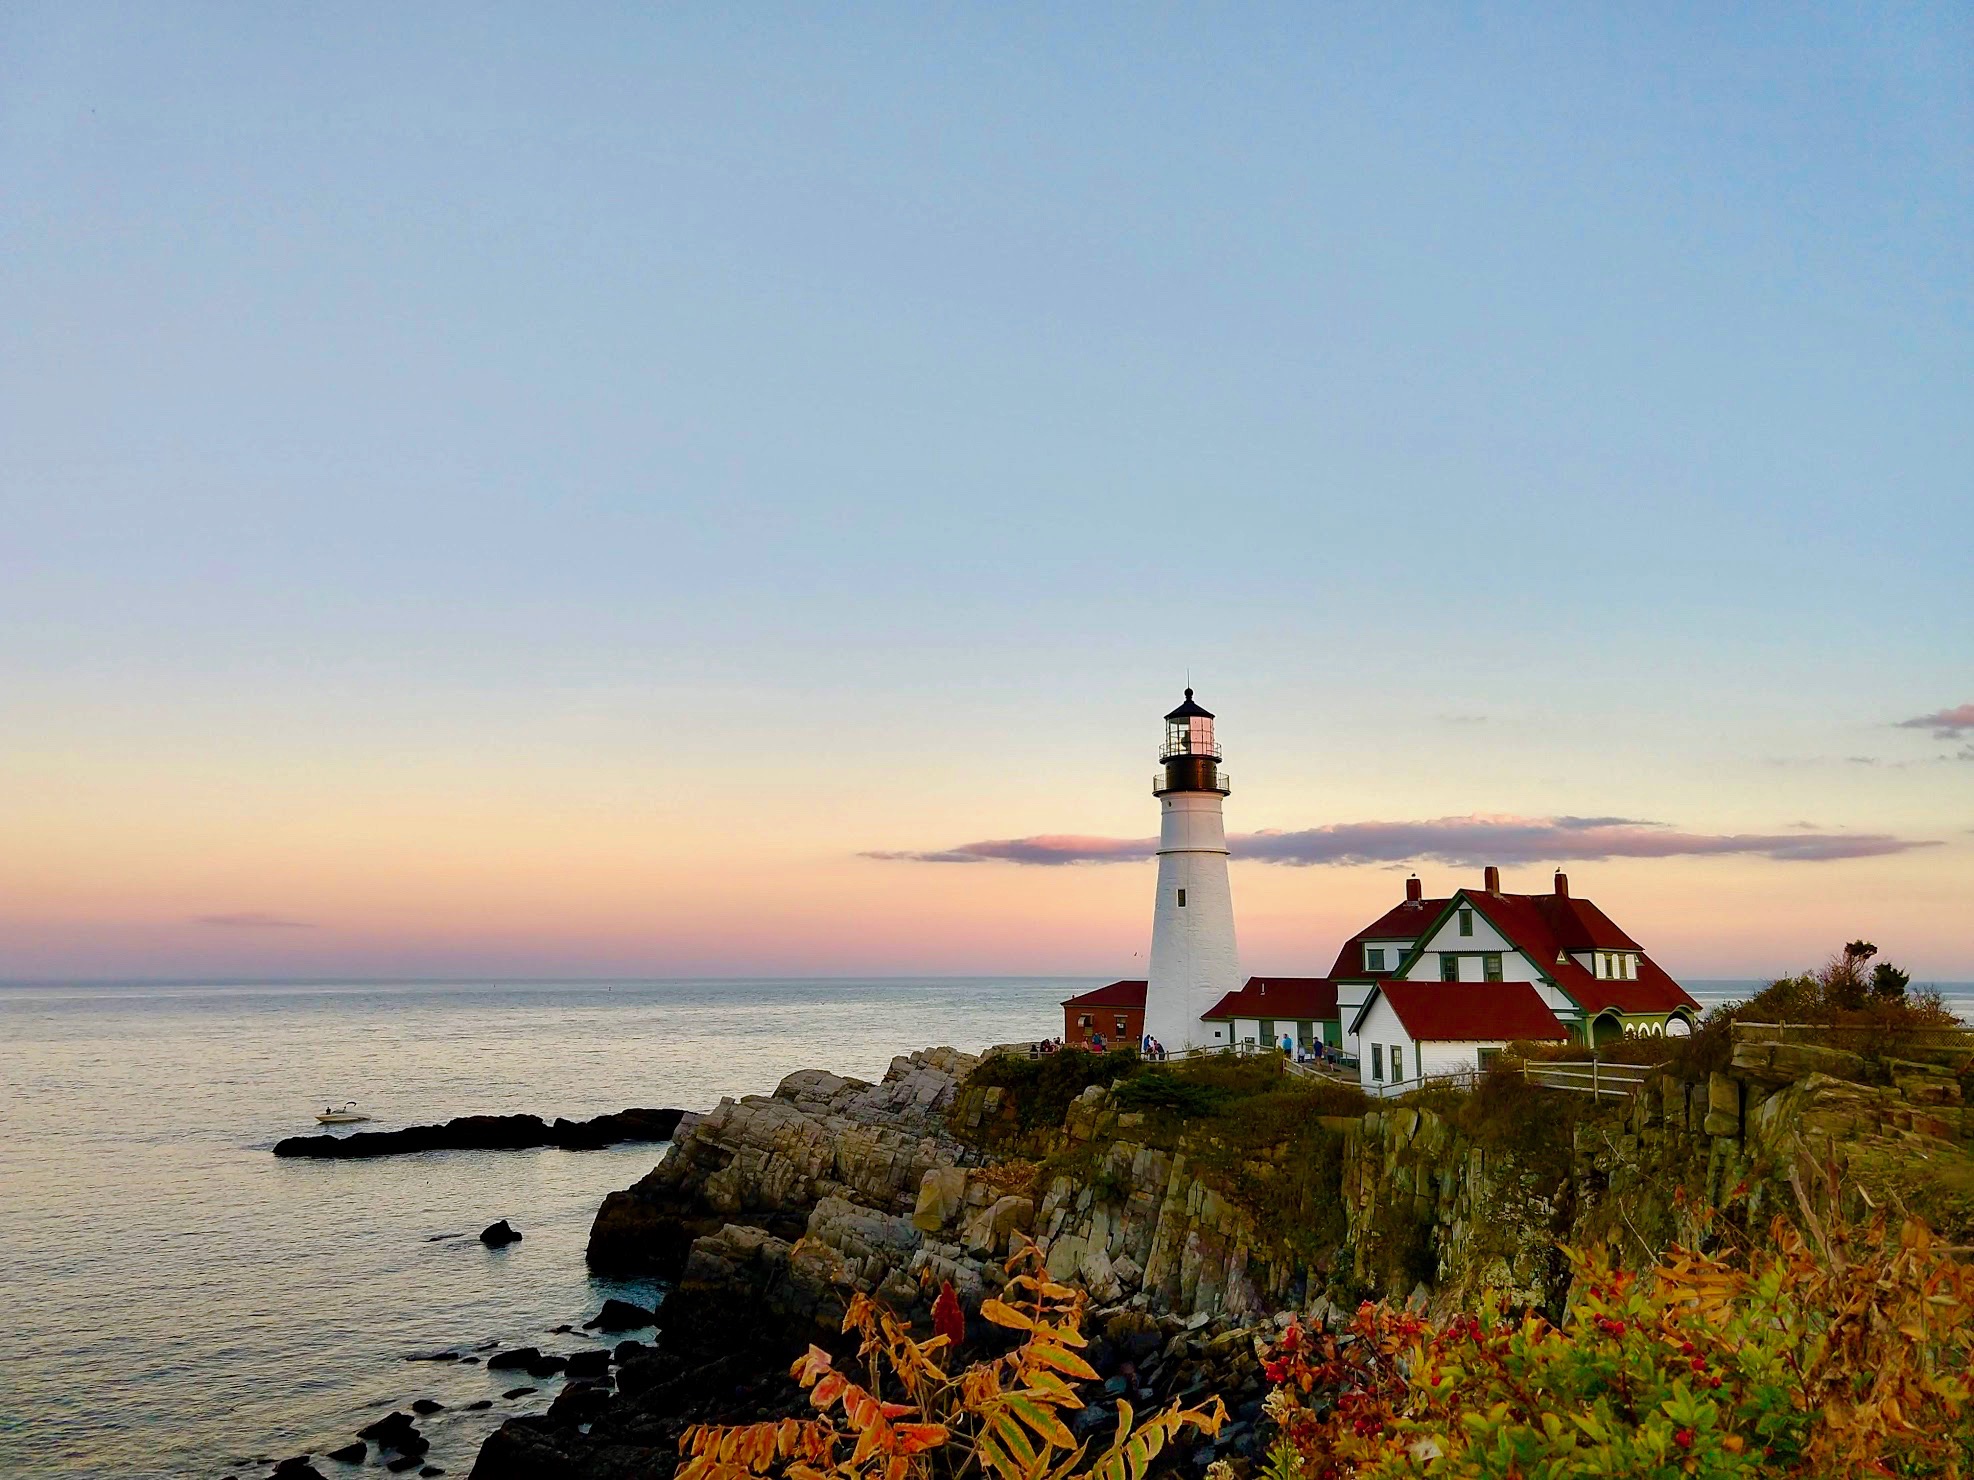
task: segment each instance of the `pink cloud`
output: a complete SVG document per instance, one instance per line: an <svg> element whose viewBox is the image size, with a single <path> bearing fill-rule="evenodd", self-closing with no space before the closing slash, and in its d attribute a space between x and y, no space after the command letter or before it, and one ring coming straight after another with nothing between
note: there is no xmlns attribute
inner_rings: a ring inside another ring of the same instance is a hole
<svg viewBox="0 0 1974 1480"><path fill-rule="evenodd" d="M1965 703L1953 708L1944 709L1898 722L1900 728L1930 730L1936 738L1950 740L1974 732L1974 703Z"/></svg>
<svg viewBox="0 0 1974 1480"><path fill-rule="evenodd" d="M1352 865L1430 860L1464 866L1599 859L1747 855L1789 862L1823 862L1890 855L1939 844L1879 834L1794 829L1781 833L1699 834L1644 820L1613 817L1528 818L1480 815L1405 822L1368 821L1297 830L1264 830L1230 839L1233 856L1293 866ZM946 863L1012 862L1039 866L1140 860L1153 855L1156 840L1040 835L1031 837L977 842L939 850L882 850L862 855L876 859Z"/></svg>

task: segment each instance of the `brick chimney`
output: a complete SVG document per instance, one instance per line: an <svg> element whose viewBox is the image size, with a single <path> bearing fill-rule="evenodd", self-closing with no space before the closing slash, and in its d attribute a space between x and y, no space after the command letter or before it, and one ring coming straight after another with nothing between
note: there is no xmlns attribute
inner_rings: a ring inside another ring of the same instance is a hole
<svg viewBox="0 0 1974 1480"><path fill-rule="evenodd" d="M1554 893L1557 898L1569 898L1569 883L1567 874L1558 869L1554 877Z"/></svg>
<svg viewBox="0 0 1974 1480"><path fill-rule="evenodd" d="M1422 882L1415 873L1406 880L1406 900L1413 903L1420 902L1423 897Z"/></svg>
<svg viewBox="0 0 1974 1480"><path fill-rule="evenodd" d="M1500 894L1500 871L1498 866L1489 865L1484 868L1484 886L1485 892L1495 895Z"/></svg>

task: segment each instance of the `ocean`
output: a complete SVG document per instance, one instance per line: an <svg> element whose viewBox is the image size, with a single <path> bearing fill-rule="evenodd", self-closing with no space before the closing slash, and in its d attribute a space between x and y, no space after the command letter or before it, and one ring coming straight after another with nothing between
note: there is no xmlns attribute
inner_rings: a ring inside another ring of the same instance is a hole
<svg viewBox="0 0 1974 1480"><path fill-rule="evenodd" d="M269 1150L281 1136L315 1131L314 1112L356 1098L380 1129L484 1112L584 1117L637 1105L708 1109L722 1097L769 1092L786 1073L811 1066L876 1079L894 1055L941 1042L969 1050L1060 1030L1059 1002L1094 979L0 986L0 1268L0 1476L258 1477L269 1459L339 1447L374 1416L423 1396L448 1406L420 1424L434 1445L427 1460L463 1477L484 1436L505 1416L545 1409L555 1387L509 1402L499 1394L526 1380L474 1366L405 1362L407 1354L499 1342L565 1350L582 1340L551 1328L588 1319L611 1294L652 1304L656 1286L591 1278L582 1261L589 1224L601 1198L647 1172L663 1148L431 1153L358 1162L277 1161ZM482 1247L477 1231L504 1216L525 1236L504 1251ZM1745 994L1750 982L1688 983L1704 1002ZM1948 987L1962 1016L1974 1015L1974 983Z"/></svg>

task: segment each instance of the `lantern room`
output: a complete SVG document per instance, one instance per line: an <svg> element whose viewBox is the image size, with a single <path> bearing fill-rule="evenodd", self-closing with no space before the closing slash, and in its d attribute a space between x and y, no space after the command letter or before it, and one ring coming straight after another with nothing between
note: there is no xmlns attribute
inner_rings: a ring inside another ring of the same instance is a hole
<svg viewBox="0 0 1974 1480"><path fill-rule="evenodd" d="M1221 750L1214 736L1214 715L1195 702L1191 688L1186 688L1184 702L1164 717L1164 738L1159 757L1164 769L1154 778L1154 795L1185 791L1214 792L1224 796L1231 790L1225 775L1218 772Z"/></svg>
<svg viewBox="0 0 1974 1480"><path fill-rule="evenodd" d="M1163 761L1186 756L1203 756L1216 760L1220 759L1220 752L1214 740L1214 715L1194 701L1192 689L1186 688L1183 703L1165 716L1165 741L1159 759Z"/></svg>

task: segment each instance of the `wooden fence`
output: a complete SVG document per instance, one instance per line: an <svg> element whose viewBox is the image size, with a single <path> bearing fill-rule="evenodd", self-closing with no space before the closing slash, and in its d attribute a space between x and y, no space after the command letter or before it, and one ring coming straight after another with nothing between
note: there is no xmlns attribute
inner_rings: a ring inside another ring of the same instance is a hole
<svg viewBox="0 0 1974 1480"><path fill-rule="evenodd" d="M1600 1099L1606 1095L1621 1098L1636 1094L1658 1071L1658 1066L1607 1062L1594 1059L1586 1061L1521 1061L1521 1074L1527 1082L1543 1087L1573 1092L1588 1093Z"/></svg>

